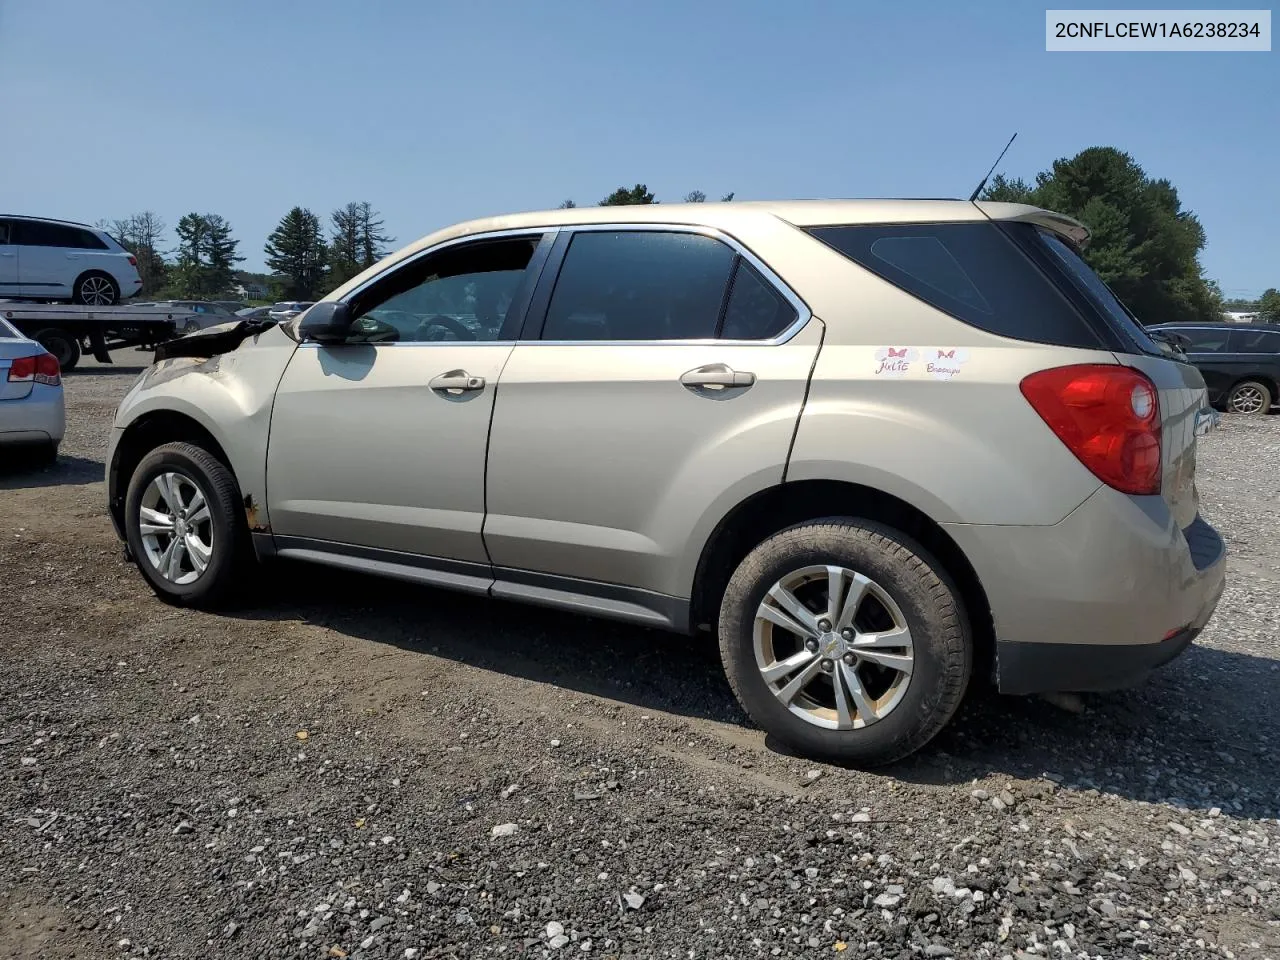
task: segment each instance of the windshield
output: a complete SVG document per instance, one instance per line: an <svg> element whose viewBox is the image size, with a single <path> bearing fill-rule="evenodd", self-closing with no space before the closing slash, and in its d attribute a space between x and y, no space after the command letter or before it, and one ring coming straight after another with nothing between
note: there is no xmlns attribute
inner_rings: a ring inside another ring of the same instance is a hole
<svg viewBox="0 0 1280 960"><path fill-rule="evenodd" d="M1101 311L1119 332L1123 333L1144 352L1162 355L1166 353L1147 331L1143 325L1119 299L1073 247L1067 244L1061 237L1049 230L1039 229L1038 233L1043 245L1097 309Z"/></svg>

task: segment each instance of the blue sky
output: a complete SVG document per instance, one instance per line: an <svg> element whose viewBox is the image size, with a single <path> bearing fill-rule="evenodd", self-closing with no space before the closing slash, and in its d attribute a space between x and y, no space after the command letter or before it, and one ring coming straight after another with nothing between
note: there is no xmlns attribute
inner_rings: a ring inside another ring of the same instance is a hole
<svg viewBox="0 0 1280 960"><path fill-rule="evenodd" d="M1208 230L1204 264L1230 296L1280 285L1280 53L1046 53L1043 6L1029 3L825 2L544 0L540 2L220 0L202 3L126 0L0 0L0 210L93 221L151 208L172 225L187 210L219 213L231 220L248 268L261 269L264 238L291 205L305 205L322 215L350 200L370 200L400 243L470 216L555 206L566 197L593 204L618 185L645 181L661 200L675 201L691 189L741 198L967 195L1013 130L1020 135L1000 169L1029 178L1057 158L1100 143L1126 149L1153 175L1168 177Z"/></svg>

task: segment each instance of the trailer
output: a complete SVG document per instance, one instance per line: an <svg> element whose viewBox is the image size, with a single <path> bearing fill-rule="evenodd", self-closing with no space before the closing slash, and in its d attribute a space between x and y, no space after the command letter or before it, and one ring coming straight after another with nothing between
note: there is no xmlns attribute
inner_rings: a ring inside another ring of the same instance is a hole
<svg viewBox="0 0 1280 960"><path fill-rule="evenodd" d="M57 359L63 372L77 366L83 352L89 352L101 363L111 363L110 350L130 346L152 351L157 345L172 339L192 321L199 323L198 315L191 311L166 307L128 304L109 306L35 303L0 299L0 314L24 334L40 343Z"/></svg>

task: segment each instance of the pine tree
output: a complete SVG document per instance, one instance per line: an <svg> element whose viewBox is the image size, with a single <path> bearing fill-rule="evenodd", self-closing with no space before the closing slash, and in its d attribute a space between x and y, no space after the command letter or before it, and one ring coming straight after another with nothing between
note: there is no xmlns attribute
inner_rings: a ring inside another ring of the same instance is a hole
<svg viewBox="0 0 1280 960"><path fill-rule="evenodd" d="M327 248L322 233L319 218L307 208L293 207L282 219L265 244L264 250L268 267L275 273L284 296L289 299L314 300L326 281Z"/></svg>
<svg viewBox="0 0 1280 960"><path fill-rule="evenodd" d="M358 204L359 218L359 246L360 258L358 262L361 269L369 268L387 255L386 245L395 239L382 233L384 225L377 211L373 210L370 203L366 201Z"/></svg>

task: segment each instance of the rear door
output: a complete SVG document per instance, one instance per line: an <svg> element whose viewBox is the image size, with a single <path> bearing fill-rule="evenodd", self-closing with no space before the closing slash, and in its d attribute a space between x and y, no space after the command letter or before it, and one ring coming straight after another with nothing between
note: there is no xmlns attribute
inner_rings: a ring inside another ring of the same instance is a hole
<svg viewBox="0 0 1280 960"><path fill-rule="evenodd" d="M88 269L104 269L100 256L106 245L89 231L70 225L34 220L16 221L19 246L19 276L20 288L24 296L70 297L76 277Z"/></svg>
<svg viewBox="0 0 1280 960"><path fill-rule="evenodd" d="M780 481L821 337L821 323L739 244L712 232L651 224L564 230L549 261L522 336L503 371L490 437L484 541L496 568L494 594L523 595L511 584L526 583L578 593L573 581L613 584L670 596L687 596L691 571L681 569L693 526L721 501Z"/></svg>
<svg viewBox="0 0 1280 960"><path fill-rule="evenodd" d="M0 219L0 298L18 295L18 246L12 240L13 228L8 220Z"/></svg>
<svg viewBox="0 0 1280 960"><path fill-rule="evenodd" d="M1232 355L1229 343L1231 328L1224 324L1201 327L1178 327L1173 331L1191 341L1186 350L1187 359L1199 369L1207 387L1210 400L1216 402L1223 398L1238 376L1239 358Z"/></svg>

